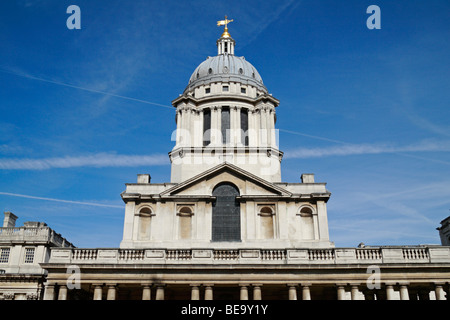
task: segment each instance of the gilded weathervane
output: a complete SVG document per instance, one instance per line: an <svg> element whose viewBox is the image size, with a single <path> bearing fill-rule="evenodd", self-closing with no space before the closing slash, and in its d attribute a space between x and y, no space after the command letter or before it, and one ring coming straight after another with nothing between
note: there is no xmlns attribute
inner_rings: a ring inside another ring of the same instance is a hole
<svg viewBox="0 0 450 320"><path fill-rule="evenodd" d="M227 27L228 23L233 22L233 19L229 20L228 21L227 16L225 16L225 20L223 20L217 21L217 26L225 25L224 31L222 35L222 37L230 37L230 34L228 33L228 29Z"/></svg>

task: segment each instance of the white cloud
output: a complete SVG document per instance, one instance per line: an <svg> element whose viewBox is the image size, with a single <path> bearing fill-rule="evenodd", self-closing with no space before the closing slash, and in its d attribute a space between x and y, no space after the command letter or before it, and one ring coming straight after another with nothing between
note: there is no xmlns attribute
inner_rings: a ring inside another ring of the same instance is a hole
<svg viewBox="0 0 450 320"><path fill-rule="evenodd" d="M315 148L299 148L285 151L285 158L291 159L304 158L317 158L331 156L345 156L354 155L377 154L392 153L417 152L450 152L450 141L444 141L439 142L431 141L426 141L404 146L397 146L386 144L348 144L339 146ZM439 161L445 163L450 164L450 162Z"/></svg>
<svg viewBox="0 0 450 320"><path fill-rule="evenodd" d="M165 165L169 164L168 155L122 155L103 153L84 156L74 156L58 157L38 159L21 158L11 159L0 159L0 170L42 170L56 168L91 167L127 167L147 165Z"/></svg>

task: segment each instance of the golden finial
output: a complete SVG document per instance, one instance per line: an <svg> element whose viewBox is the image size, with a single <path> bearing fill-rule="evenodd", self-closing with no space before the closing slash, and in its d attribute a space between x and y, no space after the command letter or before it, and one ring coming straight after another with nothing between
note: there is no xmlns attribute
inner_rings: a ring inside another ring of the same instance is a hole
<svg viewBox="0 0 450 320"><path fill-rule="evenodd" d="M217 26L225 25L224 31L221 37L231 37L229 33L228 34L228 29L227 27L228 23L233 22L233 19L229 20L228 21L227 16L225 16L225 20L223 20L217 21Z"/></svg>

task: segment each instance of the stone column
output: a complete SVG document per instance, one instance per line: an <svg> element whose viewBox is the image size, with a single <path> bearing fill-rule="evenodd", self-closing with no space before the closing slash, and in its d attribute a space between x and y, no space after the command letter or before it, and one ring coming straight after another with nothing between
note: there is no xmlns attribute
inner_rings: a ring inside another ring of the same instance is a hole
<svg viewBox="0 0 450 320"><path fill-rule="evenodd" d="M263 285L259 284L254 284L253 287L253 300L262 300L261 287Z"/></svg>
<svg viewBox="0 0 450 320"><path fill-rule="evenodd" d="M351 290L351 300L359 300L359 296L358 294L359 292L358 285L352 285Z"/></svg>
<svg viewBox="0 0 450 320"><path fill-rule="evenodd" d="M343 286L338 286L337 289L337 299L340 300L346 300L345 293L345 287Z"/></svg>
<svg viewBox="0 0 450 320"><path fill-rule="evenodd" d="M158 300L164 300L164 285L156 285L156 295L155 299Z"/></svg>
<svg viewBox="0 0 450 320"><path fill-rule="evenodd" d="M199 286L195 285L191 285L191 300L200 300L200 293Z"/></svg>
<svg viewBox="0 0 450 320"><path fill-rule="evenodd" d="M402 284L401 286L400 284L400 299L403 300L409 300L409 296L408 287L406 284Z"/></svg>
<svg viewBox="0 0 450 320"><path fill-rule="evenodd" d="M222 144L221 125L221 107L217 106L215 106L211 108L211 144L215 146L220 145Z"/></svg>
<svg viewBox="0 0 450 320"><path fill-rule="evenodd" d="M176 111L176 121L177 125L176 136L176 145L178 146L180 142L181 123L182 122L181 117L181 109L180 109Z"/></svg>
<svg viewBox="0 0 450 320"><path fill-rule="evenodd" d="M327 210L327 206L325 201L321 200L318 200L316 206L317 204L317 220L313 222L317 223L314 227L315 239L325 240L329 240L329 230L328 225ZM315 215L313 215L314 219Z"/></svg>
<svg viewBox="0 0 450 320"><path fill-rule="evenodd" d="M266 121L267 141L267 146L271 146L273 145L272 136L272 128L273 130L271 118L272 114L270 107L267 106L266 109Z"/></svg>
<svg viewBox="0 0 450 320"><path fill-rule="evenodd" d="M143 285L142 290L142 300L151 300L151 286L149 285Z"/></svg>
<svg viewBox="0 0 450 320"><path fill-rule="evenodd" d="M107 296L107 300L116 300L117 292L117 286L114 284L110 285L108 285Z"/></svg>
<svg viewBox="0 0 450 320"><path fill-rule="evenodd" d="M184 146L185 144L185 136L186 116L186 112L187 112L184 108L184 106L179 108L179 125L177 125L177 129L179 130L178 137L179 140L178 141L179 146Z"/></svg>
<svg viewBox="0 0 450 320"><path fill-rule="evenodd" d="M257 110L250 110L249 108L248 116L249 120L248 118L249 123L248 127L249 133L248 131L249 137L249 146L252 147L257 147L258 145L259 124L258 118L258 114Z"/></svg>
<svg viewBox="0 0 450 320"><path fill-rule="evenodd" d="M270 117L270 108L267 106L266 106L264 111L265 125L265 135L266 147L270 147L271 145L271 136Z"/></svg>
<svg viewBox="0 0 450 320"><path fill-rule="evenodd" d="M189 128L189 117L190 111L188 106L184 105L183 109L182 110L182 126L183 132L187 131Z"/></svg>
<svg viewBox="0 0 450 320"><path fill-rule="evenodd" d="M190 107L188 111L188 126L187 130L188 136L188 147L193 147L194 145L194 137L195 125L196 111L194 108Z"/></svg>
<svg viewBox="0 0 450 320"><path fill-rule="evenodd" d="M97 284L95 285L94 286L94 291L93 300L102 300L102 286L101 284Z"/></svg>
<svg viewBox="0 0 450 320"><path fill-rule="evenodd" d="M443 288L443 285L439 284L436 284L435 286L435 290L436 300L446 300L445 292Z"/></svg>
<svg viewBox="0 0 450 320"><path fill-rule="evenodd" d="M275 148L277 147L276 139L275 122L275 107L271 108L269 113L270 119L270 131L271 141L270 145Z"/></svg>
<svg viewBox="0 0 450 320"><path fill-rule="evenodd" d="M261 147L265 147L268 145L267 118L267 110L265 106L260 108L260 127L259 142L259 146Z"/></svg>
<svg viewBox="0 0 450 320"><path fill-rule="evenodd" d="M54 300L55 298L55 285L53 284L47 284L45 285L44 296L43 300Z"/></svg>
<svg viewBox="0 0 450 320"><path fill-rule="evenodd" d="M309 285L302 285L302 300L311 300L310 290Z"/></svg>
<svg viewBox="0 0 450 320"><path fill-rule="evenodd" d="M58 298L58 300L67 300L67 286L65 285L61 285L59 289Z"/></svg>
<svg viewBox="0 0 450 320"><path fill-rule="evenodd" d="M245 285L240 285L240 300L246 300L250 299L248 297L248 287Z"/></svg>
<svg viewBox="0 0 450 320"><path fill-rule="evenodd" d="M204 299L207 300L213 300L213 285L208 284L206 285L205 286L205 295Z"/></svg>
<svg viewBox="0 0 450 320"><path fill-rule="evenodd" d="M393 285L386 285L386 299L389 300L393 300L394 298L394 290Z"/></svg>
<svg viewBox="0 0 450 320"><path fill-rule="evenodd" d="M289 290L289 300L297 300L297 287L296 289L297 285L295 284L288 284Z"/></svg>

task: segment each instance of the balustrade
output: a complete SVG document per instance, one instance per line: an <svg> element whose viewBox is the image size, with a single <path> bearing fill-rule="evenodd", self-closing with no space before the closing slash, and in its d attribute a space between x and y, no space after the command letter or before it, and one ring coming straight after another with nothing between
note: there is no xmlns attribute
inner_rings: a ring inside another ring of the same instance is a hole
<svg viewBox="0 0 450 320"><path fill-rule="evenodd" d="M235 260L239 259L239 250L214 250L213 253L214 260Z"/></svg>
<svg viewBox="0 0 450 320"><path fill-rule="evenodd" d="M50 260L64 256L69 257L73 260L96 261L100 262L104 259L114 259L119 263L135 263L152 261L153 262L166 260L177 261L193 260L205 262L212 261L239 261L251 263L253 261L282 261L303 264L309 263L318 264L322 263L326 264L355 263L398 263L407 262L422 263L433 262L433 257L443 260L442 249L438 248L418 247L390 247L380 248L348 248L342 249L338 248L320 249L209 249L202 249L193 254L194 249L173 249L159 250L137 249L80 249L76 248L68 249L54 248L56 254ZM432 257L433 249L437 252ZM9 230L3 232L13 232Z"/></svg>
<svg viewBox="0 0 450 320"><path fill-rule="evenodd" d="M76 260L96 260L97 258L98 250L96 249L73 249L73 259Z"/></svg>
<svg viewBox="0 0 450 320"><path fill-rule="evenodd" d="M413 260L421 260L425 259L428 260L429 258L428 249L426 248L406 248L402 249L404 259Z"/></svg>
<svg viewBox="0 0 450 320"><path fill-rule="evenodd" d="M124 249L122 249L120 250L119 251L119 260L143 260L145 256L145 250Z"/></svg>
<svg viewBox="0 0 450 320"><path fill-rule="evenodd" d="M62 247L70 247L74 246L59 234L55 233L51 228L47 227L0 227L0 239L5 238L9 240L30 241L45 241L52 242L54 245Z"/></svg>
<svg viewBox="0 0 450 320"><path fill-rule="evenodd" d="M309 260L313 261L322 260L334 260L335 256L334 249L310 249L309 251L308 249L308 254Z"/></svg>
<svg viewBox="0 0 450 320"><path fill-rule="evenodd" d="M261 259L264 260L285 260L286 258L286 251L284 250L261 250Z"/></svg>
<svg viewBox="0 0 450 320"><path fill-rule="evenodd" d="M356 258L359 260L378 260L382 259L381 249L356 249Z"/></svg>
<svg viewBox="0 0 450 320"><path fill-rule="evenodd" d="M187 260L192 258L192 250L166 250L166 259L171 260Z"/></svg>

